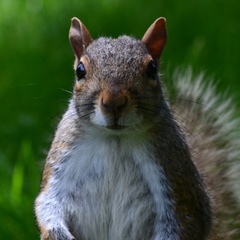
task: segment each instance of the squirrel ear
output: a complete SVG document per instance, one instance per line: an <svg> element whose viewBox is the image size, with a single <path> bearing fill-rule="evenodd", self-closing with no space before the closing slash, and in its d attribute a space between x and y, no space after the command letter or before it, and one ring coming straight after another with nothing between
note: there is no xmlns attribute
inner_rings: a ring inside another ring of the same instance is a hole
<svg viewBox="0 0 240 240"><path fill-rule="evenodd" d="M164 47L167 39L166 22L165 18L161 18L163 17L159 18L148 28L142 39L142 41L146 46L148 50L154 61L158 62Z"/></svg>
<svg viewBox="0 0 240 240"><path fill-rule="evenodd" d="M93 41L89 32L85 26L78 18L74 17L71 21L71 25L69 35L69 39L76 57L79 59L80 59L83 53L84 49L85 48Z"/></svg>

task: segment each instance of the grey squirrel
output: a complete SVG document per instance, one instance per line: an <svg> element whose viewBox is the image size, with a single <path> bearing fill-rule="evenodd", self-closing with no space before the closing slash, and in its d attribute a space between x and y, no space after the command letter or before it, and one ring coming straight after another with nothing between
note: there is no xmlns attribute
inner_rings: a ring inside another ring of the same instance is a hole
<svg viewBox="0 0 240 240"><path fill-rule="evenodd" d="M158 71L160 59L167 37L165 18L159 18L147 30L141 41L129 36L122 36L116 39L101 37L93 41L90 33L79 19L73 17L69 37L75 56L74 68L76 73L76 79L72 97L67 110L59 124L45 164L40 192L35 202L35 212L42 240L59 240L82 239L114 240L133 239L140 240L174 240L237 239L240 227L239 210L240 191L237 182L238 171L231 164L239 155L238 140L231 129L220 129L225 125L218 115L209 110L213 107L216 111L229 113L228 121L232 115L229 110L229 104L220 106L212 88L205 85L199 80L194 84L190 81L191 74L182 75L179 71L175 80L175 100L171 105L165 96ZM234 182L234 186L227 185Z"/></svg>

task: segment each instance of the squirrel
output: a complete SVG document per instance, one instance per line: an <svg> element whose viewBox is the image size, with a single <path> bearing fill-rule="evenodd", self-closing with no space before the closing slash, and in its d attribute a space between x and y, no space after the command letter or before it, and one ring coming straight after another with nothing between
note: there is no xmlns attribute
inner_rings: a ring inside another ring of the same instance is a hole
<svg viewBox="0 0 240 240"><path fill-rule="evenodd" d="M231 129L225 129L224 121L213 109L220 113L228 113L227 119L231 119L230 103L219 105L219 98L214 95L214 89L201 81L202 74L193 84L191 72L184 75L179 71L173 79L176 92L174 100L171 104L165 94L163 83L158 73L160 69L160 58L167 39L166 22L165 18L159 18L149 27L141 40L124 35L115 39L104 37L93 40L87 28L78 18L72 18L69 38L75 57L74 67L76 78L72 97L67 110L58 125L44 168L40 192L35 201L35 213L42 240L95 240L121 240L125 239L138 240L174 240L237 239L240 227L239 209L240 196L233 194L233 188L240 194L237 182L233 187L226 183L236 180L238 172L230 165L237 157L239 141Z"/></svg>

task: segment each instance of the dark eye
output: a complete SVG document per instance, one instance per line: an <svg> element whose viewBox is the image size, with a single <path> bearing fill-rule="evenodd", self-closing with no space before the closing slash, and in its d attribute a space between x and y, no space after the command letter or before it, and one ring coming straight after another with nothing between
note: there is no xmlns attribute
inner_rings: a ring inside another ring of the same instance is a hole
<svg viewBox="0 0 240 240"><path fill-rule="evenodd" d="M146 72L148 76L148 77L152 78L156 78L155 77L157 73L157 68L153 60L151 60L148 65Z"/></svg>
<svg viewBox="0 0 240 240"><path fill-rule="evenodd" d="M78 79L79 80L85 77L86 73L85 67L84 66L82 62L80 62L76 70L76 74Z"/></svg>

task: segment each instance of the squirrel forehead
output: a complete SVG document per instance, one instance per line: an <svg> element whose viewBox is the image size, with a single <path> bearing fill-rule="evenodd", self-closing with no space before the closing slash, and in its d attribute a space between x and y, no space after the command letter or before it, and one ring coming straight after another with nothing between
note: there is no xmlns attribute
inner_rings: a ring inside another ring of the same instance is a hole
<svg viewBox="0 0 240 240"><path fill-rule="evenodd" d="M103 66L107 65L108 67L118 65L123 65L122 66L131 64L140 66L144 61L144 57L149 54L144 44L140 41L128 36L122 36L116 39L110 38L106 38L102 37L92 42L86 50L86 54L88 55L89 59L94 61L95 64Z"/></svg>

